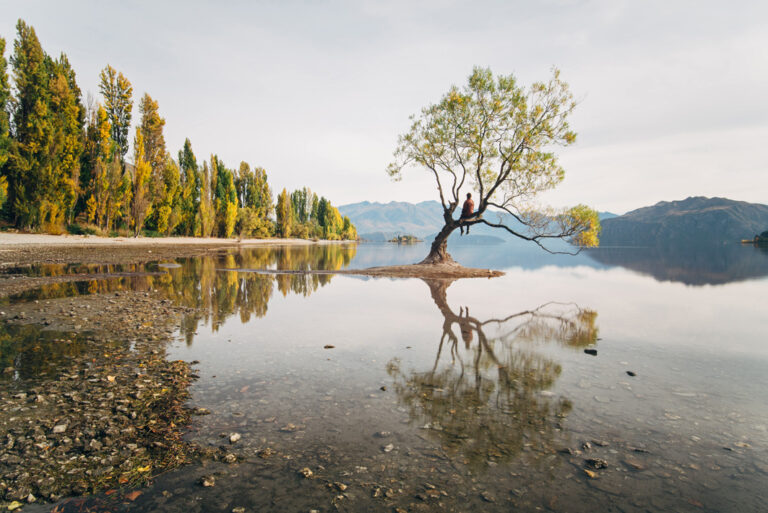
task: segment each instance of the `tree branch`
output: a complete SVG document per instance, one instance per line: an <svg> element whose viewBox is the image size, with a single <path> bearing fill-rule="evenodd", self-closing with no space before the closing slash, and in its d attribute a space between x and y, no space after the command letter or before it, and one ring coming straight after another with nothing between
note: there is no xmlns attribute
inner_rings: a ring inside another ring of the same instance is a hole
<svg viewBox="0 0 768 513"><path fill-rule="evenodd" d="M492 223L484 219L480 219L470 223L473 224L482 223L492 227L504 229L511 234L521 239L536 243L540 247L547 252L551 254L565 254L573 256L577 255L581 252L583 248L579 248L575 252L563 251L553 251L544 246L541 239L562 239L570 235L569 234L553 235L540 234L532 236L527 236L523 234L519 233L502 223Z"/></svg>

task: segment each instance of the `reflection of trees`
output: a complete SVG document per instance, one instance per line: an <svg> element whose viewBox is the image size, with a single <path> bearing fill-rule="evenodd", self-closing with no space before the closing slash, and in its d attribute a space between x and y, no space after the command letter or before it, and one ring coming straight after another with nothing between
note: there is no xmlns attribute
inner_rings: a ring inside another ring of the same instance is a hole
<svg viewBox="0 0 768 513"><path fill-rule="evenodd" d="M554 341L569 347L582 347L597 341L596 312L573 305L550 303L531 310L516 313L501 319L480 320L470 315L468 308L461 307L457 315L446 301L446 291L451 281L425 280L444 319L441 337L434 364L430 370L405 372L396 359L387 366L399 400L408 410L413 422L428 425L430 433L441 442L448 454L461 455L466 463L472 466L482 466L487 461L504 461L512 459L527 447L535 454L552 446L562 418L571 410L571 403L566 399L553 399L540 393L552 386L561 372L561 367L550 359L534 352L530 343ZM495 330L496 336L488 337L488 330Z"/></svg>
<svg viewBox="0 0 768 513"><path fill-rule="evenodd" d="M283 274L271 275L236 271L241 270L337 270L349 265L356 252L356 245L326 244L308 244L299 246L286 246L243 248L230 252L180 260L179 267L163 269L158 273L146 273L144 264L89 266L77 270L82 273L111 275L116 277L46 284L34 290L12 297L12 301L66 297L87 294L110 293L125 290L156 290L175 302L193 310L183 319L181 328L189 344L201 321L211 324L214 330L229 317L238 314L243 322L247 322L252 316L261 317L267 313L267 305L272 296L275 282L279 291L284 295L291 293L307 296L331 281L331 274ZM66 275L65 266L54 267L44 269L45 276Z"/></svg>
<svg viewBox="0 0 768 513"><path fill-rule="evenodd" d="M79 334L66 334L49 331L44 331L41 327L32 325L6 325L0 324L0 370L11 368L15 371L13 377L26 380L38 378L43 375L52 375L70 368L70 361L77 359L88 349L85 335ZM109 347L103 345L99 347L105 351L110 351Z"/></svg>

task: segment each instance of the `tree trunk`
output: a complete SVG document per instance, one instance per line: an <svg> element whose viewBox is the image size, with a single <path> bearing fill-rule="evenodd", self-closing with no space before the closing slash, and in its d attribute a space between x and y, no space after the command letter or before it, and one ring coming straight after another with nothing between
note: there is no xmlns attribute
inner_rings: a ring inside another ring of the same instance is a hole
<svg viewBox="0 0 768 513"><path fill-rule="evenodd" d="M454 261L447 251L447 241L450 234L454 231L458 224L452 223L447 223L436 236L431 246L430 252L428 255L420 264L438 264L455 263Z"/></svg>

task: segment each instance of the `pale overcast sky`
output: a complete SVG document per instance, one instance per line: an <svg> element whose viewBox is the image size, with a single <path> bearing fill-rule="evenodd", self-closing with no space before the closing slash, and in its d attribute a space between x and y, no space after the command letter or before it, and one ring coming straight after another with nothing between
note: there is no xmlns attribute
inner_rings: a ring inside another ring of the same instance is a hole
<svg viewBox="0 0 768 513"><path fill-rule="evenodd" d="M496 73L513 73L525 84L548 77L551 66L557 66L581 102L571 123L579 134L577 144L561 151L567 181L543 200L558 207L582 203L619 213L642 206L699 194L768 203L768 3L756 1L482 1L335 1L149 2L0 0L0 33L7 41L6 57L10 56L18 17L32 25L49 55L68 54L82 91L97 94L98 72L108 63L126 75L134 86L134 122L140 96L146 91L159 102L168 148L174 155L189 136L199 161L216 152L230 168L243 161L266 168L274 189L308 186L338 205L360 201L418 201L437 198L427 173L415 170L394 184L384 173L399 134L409 127L408 116L439 97L453 84L462 85L474 65L489 66Z"/></svg>

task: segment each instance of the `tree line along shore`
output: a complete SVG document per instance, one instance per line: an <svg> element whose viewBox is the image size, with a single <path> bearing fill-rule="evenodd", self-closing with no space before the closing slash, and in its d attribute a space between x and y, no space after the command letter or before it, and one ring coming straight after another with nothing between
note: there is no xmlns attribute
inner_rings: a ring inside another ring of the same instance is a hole
<svg viewBox="0 0 768 513"><path fill-rule="evenodd" d="M167 149L163 132L166 121L160 114L158 102L145 92L138 103L139 121L133 136L133 149L129 159L129 138L133 113L133 86L123 74L108 64L100 73L100 101L88 95L84 102L73 68L64 52L57 59L45 53L33 28L20 19L9 59L5 55L6 40L0 37L0 225L38 232L57 234L68 232L77 234L263 238L272 237L341 240L357 240L356 227L327 200L305 187L292 192L282 189L275 202L265 169L241 162L238 168L228 168L215 153L200 165L187 138L176 160Z"/></svg>

